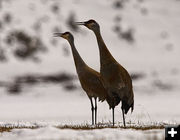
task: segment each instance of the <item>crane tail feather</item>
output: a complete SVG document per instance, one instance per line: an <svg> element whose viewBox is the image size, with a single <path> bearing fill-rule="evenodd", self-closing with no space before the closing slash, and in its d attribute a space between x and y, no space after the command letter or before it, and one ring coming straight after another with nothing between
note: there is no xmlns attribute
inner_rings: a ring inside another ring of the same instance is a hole
<svg viewBox="0 0 180 140"><path fill-rule="evenodd" d="M134 106L134 102L130 105L126 103L128 102L123 101L122 102L122 108L125 112L126 115L131 107L131 114L133 112Z"/></svg>

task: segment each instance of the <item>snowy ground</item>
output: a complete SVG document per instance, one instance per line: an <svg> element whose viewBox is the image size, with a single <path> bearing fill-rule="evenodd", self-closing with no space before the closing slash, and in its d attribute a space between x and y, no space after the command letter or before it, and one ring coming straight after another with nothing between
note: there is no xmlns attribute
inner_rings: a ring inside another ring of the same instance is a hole
<svg viewBox="0 0 180 140"><path fill-rule="evenodd" d="M111 129L107 128L102 130L97 130L99 129L88 131L90 130L80 130L80 131L68 129L66 130L63 129L61 130L50 126L50 127L36 129L32 130L22 129L21 130L15 129L9 134L8 132L1 134L2 138L2 140L12 140L16 139L33 140L51 140L49 139L56 140L60 139L67 140L74 139L81 140L85 140L83 139L90 140L110 140L108 139L115 140L119 139L134 140L146 139L149 140L154 140L158 139L159 140L163 140L164 138L164 131L162 130L158 130L140 131L129 130L117 129ZM128 132L128 137L127 135Z"/></svg>
<svg viewBox="0 0 180 140"><path fill-rule="evenodd" d="M22 121L20 120L29 121L43 120L50 121L55 121L63 123L85 123L83 122L91 123L91 118L90 101L82 91L78 91L71 93L66 92L62 93L60 88L54 87L54 88L49 86L48 88L38 89L33 90L34 94L24 95L19 96L7 95L1 96L0 100L1 120L8 122L11 121ZM179 104L179 94L173 94L170 99L168 94L164 95L164 93L160 93L157 95L145 95L141 94L135 96L135 109L133 113L129 113L126 118L128 122L131 121L131 122L152 123L150 122L180 123L180 117L179 113L177 109ZM106 102L98 103L98 115L99 121L111 121L111 113ZM122 121L121 110L119 105L116 109L116 121ZM51 89L51 93L50 91L46 89ZM169 109L174 108L176 109Z"/></svg>
<svg viewBox="0 0 180 140"><path fill-rule="evenodd" d="M32 27L36 21L46 20L47 21L41 23L41 31L39 34L49 50L46 54L41 54L42 62L37 64L30 61L20 62L13 58L11 52L12 47L6 51L10 55L8 63L0 63L0 81L11 82L15 76L30 73L46 74L66 71L75 75L76 74L71 53L67 56L64 56L64 52L62 48L66 47L70 51L67 42L60 38L56 47L51 44L54 25L59 27L62 32L70 30L66 25L66 21L69 13L74 12L77 21L84 21L92 18L97 20L101 26L102 35L109 49L117 60L131 73L141 73L143 77L133 82L135 97L135 108L133 114L129 113L126 117L127 122L136 126L150 126L164 124L180 124L180 118L179 103L180 96L179 92L180 86L180 60L179 62L180 43L179 39L180 33L180 18L180 11L179 7L180 1L176 0L129 0L123 9L113 8L113 4L117 1L99 0L90 1L88 0L65 0L59 1L39 0L33 1L13 0L9 0L9 2L4 1L0 2L0 8L3 7L0 11L0 16L7 12L13 14L13 21L5 30L1 30L0 38L11 29L22 29L33 34L37 33L32 30ZM26 86L21 94L17 95L8 94L5 87L0 86L0 126L31 126L35 124L43 127L36 129L14 129L9 132L0 133L0 139L5 140L31 139L35 140L54 139L83 139L96 140L120 139L127 140L131 139L135 140L144 139L144 136L148 140L164 139L164 129L145 130L147 131L130 129L116 128L111 128L88 130L83 130L61 129L54 127L60 125L78 125L91 124L90 102L80 87L72 91L65 91L60 84L46 84L31 86ZM99 57L97 45L93 33L88 31L85 27L80 27L80 32L74 33L76 46L81 55L88 65L99 71ZM134 43L129 43L125 40L119 38L113 30L116 26L120 26L125 30L129 28L134 28ZM103 123L109 123L111 120L111 112L108 108L107 103L103 102L98 104L98 122ZM122 126L122 115L119 105L115 112L116 125ZM54 3L60 6L60 10L58 14L52 14L50 8ZM118 17L122 17L122 21L116 21ZM75 79L75 84L79 87L79 82ZM1 41L0 45L4 45ZM46 19L48 15L49 19Z"/></svg>
<svg viewBox="0 0 180 140"><path fill-rule="evenodd" d="M151 140L157 139L164 139L164 129L145 130L145 131L130 129L114 128L110 128L90 130L81 130L61 129L55 128L55 126L62 125L91 125L91 118L90 103L88 99L83 94L83 92L79 91L72 93L64 92L64 96L62 93L57 93L62 89L55 87L51 87L51 93L44 87L43 89L39 89L39 91L36 89L33 90L35 94L24 95L20 96L11 96L7 95L1 96L0 100L1 120L0 126L13 127L15 126L22 127L40 126L41 128L30 130L32 129L14 129L9 132L4 132L0 135L0 139L20 139L18 138L27 139L35 139L39 140L44 139L59 139L61 138L66 140L73 139L98 139L96 140L103 139L107 140L110 139L117 139L121 138L126 139L143 139L144 137ZM180 124L180 119L179 112L175 109L169 109L170 107L179 106L179 95L173 95L170 100L168 94L164 96L162 92L161 94L155 95L136 95L135 100L135 109L133 113L126 116L126 120L129 125L136 126L155 126L171 124ZM111 112L108 108L108 106L105 102L98 104L98 123L111 123ZM116 125L122 126L122 116L119 105L116 109L115 115ZM159 105L159 99L163 99L162 100Z"/></svg>

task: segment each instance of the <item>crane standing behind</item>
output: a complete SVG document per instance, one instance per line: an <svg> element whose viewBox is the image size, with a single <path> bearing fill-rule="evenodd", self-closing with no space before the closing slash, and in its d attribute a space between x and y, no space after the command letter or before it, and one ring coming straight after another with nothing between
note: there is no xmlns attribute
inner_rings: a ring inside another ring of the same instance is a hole
<svg viewBox="0 0 180 140"><path fill-rule="evenodd" d="M90 21L82 22L76 22L77 25L83 25L87 27L89 29L93 31L96 37L99 49L100 55L100 73L103 79L103 83L110 97L114 98L115 101L118 97L122 102L122 106L121 106L123 117L123 123L125 127L125 119L124 114L128 114L127 113L131 107L131 112L133 111L134 107L134 95L133 90L131 77L130 76L126 69L117 62L111 54L105 44L100 32L100 27L98 23L94 20L88 20ZM113 109L113 115L114 113L114 107Z"/></svg>

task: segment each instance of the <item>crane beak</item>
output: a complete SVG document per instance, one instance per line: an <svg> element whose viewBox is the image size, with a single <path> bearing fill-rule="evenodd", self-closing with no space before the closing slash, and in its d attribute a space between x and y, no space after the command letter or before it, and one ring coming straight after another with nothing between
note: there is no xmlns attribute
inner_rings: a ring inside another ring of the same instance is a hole
<svg viewBox="0 0 180 140"><path fill-rule="evenodd" d="M54 33L53 36L56 37L62 37L62 34L64 33Z"/></svg>
<svg viewBox="0 0 180 140"><path fill-rule="evenodd" d="M85 25L85 22L75 22L76 25Z"/></svg>

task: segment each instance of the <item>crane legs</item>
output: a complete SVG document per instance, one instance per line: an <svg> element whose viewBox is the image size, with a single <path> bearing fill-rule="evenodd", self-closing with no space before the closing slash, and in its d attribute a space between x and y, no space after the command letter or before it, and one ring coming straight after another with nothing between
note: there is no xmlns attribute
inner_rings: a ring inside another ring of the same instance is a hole
<svg viewBox="0 0 180 140"><path fill-rule="evenodd" d="M92 125L94 125L94 108L92 98L90 96L91 105L92 117Z"/></svg>
<svg viewBox="0 0 180 140"><path fill-rule="evenodd" d="M95 111L95 124L97 124L97 98L94 98L95 102L95 109L94 107Z"/></svg>
<svg viewBox="0 0 180 140"><path fill-rule="evenodd" d="M94 107L92 99L92 97L89 97L91 104L92 118L92 125L94 125L94 110L95 112L95 125L97 122L97 98L94 98L95 102L95 107Z"/></svg>
<svg viewBox="0 0 180 140"><path fill-rule="evenodd" d="M113 127L114 125L114 108L113 106L112 110L113 122Z"/></svg>
<svg viewBox="0 0 180 140"><path fill-rule="evenodd" d="M125 120L124 112L122 108L123 121L124 127L126 127Z"/></svg>

